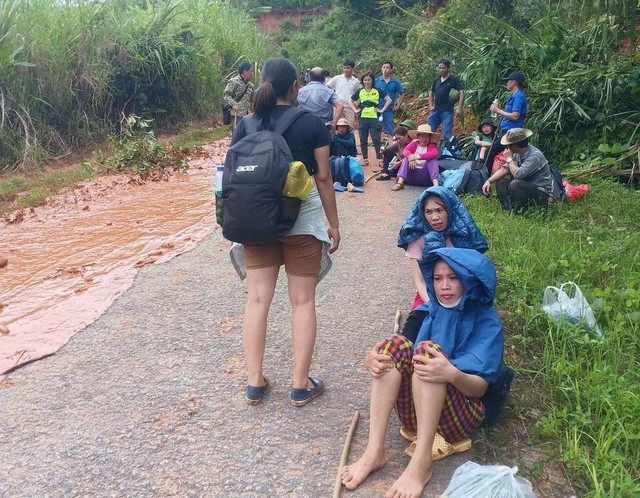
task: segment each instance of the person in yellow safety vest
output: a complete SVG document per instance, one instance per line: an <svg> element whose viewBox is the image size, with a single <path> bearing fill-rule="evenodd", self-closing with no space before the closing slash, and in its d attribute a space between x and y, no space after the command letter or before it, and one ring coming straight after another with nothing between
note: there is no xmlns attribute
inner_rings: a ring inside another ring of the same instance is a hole
<svg viewBox="0 0 640 498"><path fill-rule="evenodd" d="M363 158L362 163L363 166L368 166L368 136L370 135L374 145L376 156L379 161L382 159L381 148L381 143L382 123L379 118L392 104L391 98L382 90L378 89L373 86L375 79L373 72L367 72L362 75L361 80L363 87L354 93L351 98L350 105L356 115L360 114L358 131L360 138L361 153ZM379 106L384 102L382 108Z"/></svg>

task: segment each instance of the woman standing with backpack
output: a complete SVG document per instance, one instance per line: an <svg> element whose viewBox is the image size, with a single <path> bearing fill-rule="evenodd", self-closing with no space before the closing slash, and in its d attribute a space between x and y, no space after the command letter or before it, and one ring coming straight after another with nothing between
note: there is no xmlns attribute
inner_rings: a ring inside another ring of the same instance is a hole
<svg viewBox="0 0 640 498"><path fill-rule="evenodd" d="M246 306L243 323L243 341L248 377L245 395L249 404L258 404L267 392L268 383L263 374L263 361L265 349L268 313L274 294L280 266L285 265L292 311L292 334L294 363L291 401L294 406L303 406L324 392L324 381L308 376L314 349L317 325L315 303L315 291L319 278L321 261L325 253L333 253L339 247L340 239L338 215L329 164L330 135L320 119L308 112L302 112L282 135L291 150L293 161L303 162L316 183L309 197L301 205L297 220L289 233L272 243L256 246L244 245L244 258L248 282ZM298 92L297 73L292 63L283 57L267 60L262 71L262 83L254 98L254 112L264 128L273 130L280 117L295 104ZM244 119L233 133L232 146L247 135ZM329 223L329 229L324 226L323 209Z"/></svg>

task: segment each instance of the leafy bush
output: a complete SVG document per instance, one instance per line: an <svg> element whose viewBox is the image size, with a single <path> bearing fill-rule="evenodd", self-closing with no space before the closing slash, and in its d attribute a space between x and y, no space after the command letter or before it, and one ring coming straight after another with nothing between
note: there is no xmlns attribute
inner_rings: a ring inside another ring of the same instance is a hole
<svg viewBox="0 0 640 498"><path fill-rule="evenodd" d="M145 2L129 2L121 0L62 2L55 0L41 0L34 2L7 0L0 5L0 169L11 169L17 164L33 166L44 153L58 152L104 135L117 124L121 114L135 114L155 121L159 126L210 116L219 110L227 77L235 72L240 60L261 61L268 55L270 44L246 12L232 7L223 0L196 0Z"/></svg>
<svg viewBox="0 0 640 498"><path fill-rule="evenodd" d="M276 42L281 48L281 55L290 59L301 70L311 67L319 66L328 69L333 75L342 73L342 64L345 58L354 59L357 64L357 71L362 72L369 69L379 72L384 59L392 59L399 68L404 67L403 50L405 43L405 36L411 20L401 19L398 24L395 19L376 20L341 8L334 8L322 16L303 19L299 27L290 22L284 24L276 37Z"/></svg>
<svg viewBox="0 0 640 498"><path fill-rule="evenodd" d="M612 15L624 2L605 5L603 11L586 2L571 2L573 9L555 8L537 0L521 3L452 0L433 19L417 22L408 35L407 58L413 68L409 79L415 92L426 90L436 76L435 63L442 55L450 58L468 88L468 102L478 119L486 117L491 101L497 96L504 102L507 96L500 78L515 69L520 69L528 78L530 88L526 91L529 103L527 126L536 132L536 142L554 164L563 165L574 161L597 143L611 140L637 147L640 116L640 72L636 56L624 52L622 46L635 38L635 29ZM610 168L628 166L634 163L630 154L626 161L612 163Z"/></svg>
<svg viewBox="0 0 640 498"><path fill-rule="evenodd" d="M149 121L134 115L130 115L122 120L122 129L119 136L112 136L111 140L116 152L114 156L108 156L99 151L98 156L98 164L107 171L116 170L131 170L143 179L161 179L173 170L181 170L186 168L187 164L172 146L166 147L157 141Z"/></svg>

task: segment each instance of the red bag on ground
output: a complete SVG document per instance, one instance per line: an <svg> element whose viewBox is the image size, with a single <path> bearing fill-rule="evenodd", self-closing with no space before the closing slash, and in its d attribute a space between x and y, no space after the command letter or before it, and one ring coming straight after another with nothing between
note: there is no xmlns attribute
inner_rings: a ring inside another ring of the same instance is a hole
<svg viewBox="0 0 640 498"><path fill-rule="evenodd" d="M590 185L587 184L575 185L570 184L566 179L563 183L568 200L572 203L574 203L579 199L585 196L590 189Z"/></svg>

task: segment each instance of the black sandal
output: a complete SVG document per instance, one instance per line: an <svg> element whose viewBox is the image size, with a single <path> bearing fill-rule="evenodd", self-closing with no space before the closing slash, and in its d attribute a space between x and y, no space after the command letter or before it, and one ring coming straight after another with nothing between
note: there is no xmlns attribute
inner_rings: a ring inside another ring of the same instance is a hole
<svg viewBox="0 0 640 498"><path fill-rule="evenodd" d="M382 174L376 178L376 181L387 181L391 180L391 178L390 174L386 173L384 173Z"/></svg>

